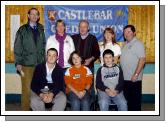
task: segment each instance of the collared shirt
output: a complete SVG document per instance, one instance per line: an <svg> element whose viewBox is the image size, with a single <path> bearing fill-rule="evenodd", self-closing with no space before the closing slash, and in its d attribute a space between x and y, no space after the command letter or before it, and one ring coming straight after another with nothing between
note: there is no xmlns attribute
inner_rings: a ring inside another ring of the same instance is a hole
<svg viewBox="0 0 167 123"><path fill-rule="evenodd" d="M136 69L137 68L139 59L145 57L145 53L144 44L135 37L131 40L131 41L127 43L126 41L126 43L122 49L121 54L120 60L120 64L122 68L125 81L126 80L131 80L131 78L134 74ZM139 75L137 80L142 80L143 70L139 73Z"/></svg>
<svg viewBox="0 0 167 123"><path fill-rule="evenodd" d="M82 40L86 39L89 34L88 32L86 35L81 35Z"/></svg>
<svg viewBox="0 0 167 123"><path fill-rule="evenodd" d="M55 65L53 66L54 67L49 70L48 64L46 62L46 79L48 83L53 83L52 76L53 69L55 68Z"/></svg>
<svg viewBox="0 0 167 123"><path fill-rule="evenodd" d="M34 29L34 25L36 27L38 25L31 22L29 22L30 27L33 29Z"/></svg>

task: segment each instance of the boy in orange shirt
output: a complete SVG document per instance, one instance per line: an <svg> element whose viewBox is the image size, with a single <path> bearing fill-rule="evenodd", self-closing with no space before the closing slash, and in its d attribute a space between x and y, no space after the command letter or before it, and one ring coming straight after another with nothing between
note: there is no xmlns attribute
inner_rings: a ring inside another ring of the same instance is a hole
<svg viewBox="0 0 167 123"><path fill-rule="evenodd" d="M65 78L66 88L67 98L69 99L71 106L72 110L75 111L83 110L84 111L89 111L90 109L90 104L89 106L90 98L89 90L92 84L92 81L93 77L92 73L89 69L89 68L83 65L82 64L82 59L80 55L77 51L72 52L69 59L69 63L73 66L69 68L68 68L65 74L64 80Z"/></svg>

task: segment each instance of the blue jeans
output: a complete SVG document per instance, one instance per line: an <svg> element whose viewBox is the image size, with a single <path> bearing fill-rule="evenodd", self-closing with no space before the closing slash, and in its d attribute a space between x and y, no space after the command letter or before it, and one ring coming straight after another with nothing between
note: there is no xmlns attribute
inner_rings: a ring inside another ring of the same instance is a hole
<svg viewBox="0 0 167 123"><path fill-rule="evenodd" d="M86 92L85 96L81 99L80 99L72 92L71 91L68 95L68 99L69 99L71 105L71 109L74 111L80 111L80 109L83 111L89 111L90 109L90 103L89 105L90 101L90 97L88 93Z"/></svg>
<svg viewBox="0 0 167 123"><path fill-rule="evenodd" d="M98 101L100 108L101 111L108 111L109 110L109 106L111 102L111 100L117 105L118 111L127 111L127 103L124 97L123 92L120 93L114 97L111 97L107 95L104 91L98 91Z"/></svg>

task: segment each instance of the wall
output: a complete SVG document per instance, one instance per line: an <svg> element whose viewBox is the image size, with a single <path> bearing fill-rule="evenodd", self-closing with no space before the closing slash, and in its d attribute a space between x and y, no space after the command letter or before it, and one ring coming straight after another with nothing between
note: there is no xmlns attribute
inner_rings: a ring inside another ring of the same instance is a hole
<svg viewBox="0 0 167 123"><path fill-rule="evenodd" d="M16 72L14 64L6 64L5 67L5 88L6 98L6 102L10 103L11 102L16 102L20 101L21 87L21 79L20 77ZM153 64L146 64L144 69L144 73L143 78L142 87L143 101L148 102L154 102L155 88L155 65ZM95 64L95 75L93 76L96 76L97 69L98 69L100 65L99 64Z"/></svg>
<svg viewBox="0 0 167 123"><path fill-rule="evenodd" d="M146 62L149 63L154 63L155 59L155 29L154 31L155 25L155 8L154 6L138 5L130 5L129 8L129 24L133 24L136 28L137 37L141 40L142 40L145 46L146 52ZM6 19L5 27L5 38L6 42L5 49L6 53L5 56L5 60L7 63L11 63L14 61L13 48L11 51L10 46L10 15L20 15L20 25L27 23L27 14L28 10L32 7L36 7L39 10L40 14L40 23L44 24L44 8L43 6L29 5L24 5L24 7L19 5L6 5L5 10L5 21ZM123 44L124 43L120 43L121 47Z"/></svg>
<svg viewBox="0 0 167 123"><path fill-rule="evenodd" d="M146 59L147 63L144 70L143 83L142 87L143 91L142 92L144 96L143 97L148 99L148 95L150 98L151 96L150 101L154 101L155 87L155 73L154 75L155 70L154 66L155 58L155 36L154 38L155 32L155 8L154 6L150 6L140 5L139 6L135 5L130 5L129 8L129 24L133 24L136 28L137 36L140 40L142 40L145 46L146 52ZM21 82L20 78L15 72L15 68L13 62L14 60L13 49L10 49L10 20L10 15L20 15L20 25L27 23L27 14L28 10L32 7L36 7L39 10L40 14L40 23L44 24L44 7L41 5L26 5L22 6L18 5L6 5L5 8L5 60L6 61L5 68L5 79L6 101L8 102L13 101L11 102L17 101L15 102L20 101L20 96L17 95L21 95ZM96 69L100 66L97 64L96 65L95 63ZM120 43L121 47L124 43ZM12 95L16 95L17 96L12 96Z"/></svg>

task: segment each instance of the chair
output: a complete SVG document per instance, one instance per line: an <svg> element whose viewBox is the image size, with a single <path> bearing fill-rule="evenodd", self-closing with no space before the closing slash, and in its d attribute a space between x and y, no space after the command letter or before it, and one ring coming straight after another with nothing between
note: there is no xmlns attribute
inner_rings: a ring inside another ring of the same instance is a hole
<svg viewBox="0 0 167 123"><path fill-rule="evenodd" d="M109 106L109 110L114 111L118 111L117 105L111 100L111 102Z"/></svg>

